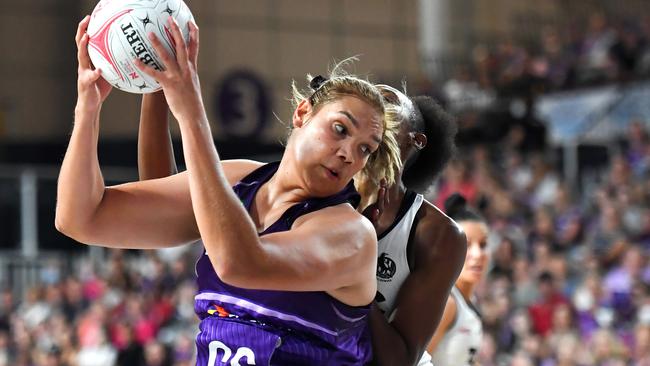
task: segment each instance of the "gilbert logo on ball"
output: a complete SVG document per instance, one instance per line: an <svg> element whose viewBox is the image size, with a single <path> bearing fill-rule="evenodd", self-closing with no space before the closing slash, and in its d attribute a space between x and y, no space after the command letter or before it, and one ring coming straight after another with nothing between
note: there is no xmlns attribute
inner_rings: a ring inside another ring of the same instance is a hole
<svg viewBox="0 0 650 366"><path fill-rule="evenodd" d="M189 36L188 21L193 21L193 17L189 9L182 0L101 0L96 6L91 15L91 19L87 31L89 38L88 51L94 66L101 69L102 75L108 82L116 88L124 91L141 94L154 92L160 90L159 84L150 77L142 72L135 66L133 59L138 58L146 64L157 69L162 69L162 63L153 48L147 36L150 32L156 34L168 51L173 54L172 37L167 22L169 15L176 19L186 40Z"/></svg>

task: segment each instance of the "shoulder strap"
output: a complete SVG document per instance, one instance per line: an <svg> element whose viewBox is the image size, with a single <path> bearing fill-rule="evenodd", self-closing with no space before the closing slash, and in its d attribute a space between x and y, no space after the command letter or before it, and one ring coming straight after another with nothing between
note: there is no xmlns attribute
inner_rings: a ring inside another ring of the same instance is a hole
<svg viewBox="0 0 650 366"><path fill-rule="evenodd" d="M360 202L360 196L356 190L353 182L350 182L342 191L330 196L319 198L310 198L305 201L297 203L292 206L285 211L278 220L271 225L259 235L277 231L279 227L284 227L286 231L292 226L296 219L303 215L331 206L338 205L344 203L350 203L355 209Z"/></svg>
<svg viewBox="0 0 650 366"><path fill-rule="evenodd" d="M274 175L278 168L280 162L273 162L261 166L251 172L246 176L240 180L237 184L233 186L233 190L238 196L248 211L256 194L260 187Z"/></svg>

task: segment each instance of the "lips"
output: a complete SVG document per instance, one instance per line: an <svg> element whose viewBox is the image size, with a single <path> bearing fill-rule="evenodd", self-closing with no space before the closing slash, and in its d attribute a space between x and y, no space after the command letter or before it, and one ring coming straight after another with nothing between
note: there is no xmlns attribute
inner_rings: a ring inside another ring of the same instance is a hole
<svg viewBox="0 0 650 366"><path fill-rule="evenodd" d="M483 270L483 266L478 265L474 265L469 267L472 271L482 272Z"/></svg>
<svg viewBox="0 0 650 366"><path fill-rule="evenodd" d="M323 166L329 178L330 177L331 179L338 180L339 178L339 173L337 170L328 168L329 167Z"/></svg>

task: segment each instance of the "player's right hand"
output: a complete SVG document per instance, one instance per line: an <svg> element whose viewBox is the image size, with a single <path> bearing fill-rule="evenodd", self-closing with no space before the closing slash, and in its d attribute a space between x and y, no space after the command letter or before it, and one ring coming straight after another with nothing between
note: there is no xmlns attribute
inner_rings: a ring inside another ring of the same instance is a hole
<svg viewBox="0 0 650 366"><path fill-rule="evenodd" d="M163 66L163 70L157 70L150 66L146 65L139 59L134 59L136 66L145 73L157 81L162 86L169 108L179 124L200 122L205 114L201 92L197 66L197 62L199 43L199 29L193 22L188 22L189 32L189 40L184 39L179 26L174 18L170 17L168 23L175 54L170 54L163 46L162 40L152 33L148 34L152 46L161 59Z"/></svg>

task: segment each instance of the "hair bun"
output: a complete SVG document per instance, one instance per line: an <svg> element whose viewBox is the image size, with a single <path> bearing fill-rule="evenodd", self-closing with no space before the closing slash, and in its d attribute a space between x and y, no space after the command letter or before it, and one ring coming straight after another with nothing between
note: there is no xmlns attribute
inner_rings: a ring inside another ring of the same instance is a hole
<svg viewBox="0 0 650 366"><path fill-rule="evenodd" d="M445 213L451 217L455 217L457 213L463 211L467 209L467 201L464 196L456 192L452 194L445 200L444 205Z"/></svg>
<svg viewBox="0 0 650 366"><path fill-rule="evenodd" d="M313 77L310 82L310 88L315 91L316 90L318 90L328 79L322 76L322 75L318 75L314 77Z"/></svg>

